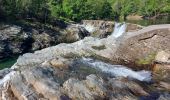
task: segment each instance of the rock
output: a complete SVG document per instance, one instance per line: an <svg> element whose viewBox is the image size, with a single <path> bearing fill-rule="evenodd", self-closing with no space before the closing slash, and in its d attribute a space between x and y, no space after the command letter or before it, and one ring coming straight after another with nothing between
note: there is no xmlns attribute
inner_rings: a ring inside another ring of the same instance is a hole
<svg viewBox="0 0 170 100"><path fill-rule="evenodd" d="M71 99L76 99L87 100L85 99L91 100L100 99L98 98L103 99L104 99L104 98L106 95L106 89L103 85L103 80L93 75L90 75L90 77L89 75L85 81L80 81L76 79L70 79L64 83L63 87L66 92Z"/></svg>
<svg viewBox="0 0 170 100"><path fill-rule="evenodd" d="M68 25L64 31L65 31L65 39L69 42L74 42L84 38L85 37L90 35L88 31L83 27L78 24L70 24L72 25Z"/></svg>
<svg viewBox="0 0 170 100"><path fill-rule="evenodd" d="M98 37L105 37L113 32L114 24L114 22L112 21L96 20L84 20L81 22L83 27L89 32L90 32L91 36Z"/></svg>
<svg viewBox="0 0 170 100"><path fill-rule="evenodd" d="M138 24L127 23L126 33L127 32L133 32L138 31L144 28L144 26L136 25Z"/></svg>
<svg viewBox="0 0 170 100"><path fill-rule="evenodd" d="M170 56L169 53L168 53L164 51L159 51L161 52L158 52L155 58L155 63L153 71L153 76L155 80L160 81L165 81L169 82L170 80L170 73L169 75L170 71L170 59L169 61Z"/></svg>
<svg viewBox="0 0 170 100"><path fill-rule="evenodd" d="M68 43L77 41L84 38L84 37L89 35L87 31L82 27L78 25L71 24L66 27L67 28L61 29L55 29L57 26L53 28L50 29L50 28L45 29L37 28L33 26L28 26L26 27L14 25L1 25L0 32L0 59L14 55L33 51L38 50L51 46L61 43Z"/></svg>
<svg viewBox="0 0 170 100"><path fill-rule="evenodd" d="M10 74L5 75L6 80L4 81L0 80L1 83L0 88L0 97L14 97L18 99L40 98L50 100L60 100L63 98L68 99L73 99L92 100L96 99L127 100L138 100L140 96L148 96L151 90L147 86L149 84L141 82L140 83L134 80L127 79L118 77L112 78L107 74L102 74L98 72L91 75L87 74L82 78L77 77L73 74L78 74L71 69L71 65L74 60L84 57L91 58L113 63L120 64L119 60L136 62L136 59L141 59L147 57L151 53L156 52L164 50L169 51L169 35L169 25L159 25L157 26L150 26L141 30L136 32L128 33L121 37L116 39L111 36L102 39L91 37L87 37L82 40L72 43L68 44L64 43L37 51L33 53L27 53L19 57L16 63L12 66L13 74L9 75ZM155 53L153 58L155 59L156 54ZM167 83L162 85L167 86ZM8 83L7 87L4 86ZM166 66L161 68L167 68ZM64 78L61 77L63 74ZM67 66L65 69L65 64Z"/></svg>
<svg viewBox="0 0 170 100"><path fill-rule="evenodd" d="M115 93L122 92L126 93L127 91L127 93L127 94L131 94L132 93L128 93L129 92L131 91L132 92L137 96L148 96L149 94L138 84L132 81L130 81L124 78L116 78L114 79L110 79L109 82L112 88L113 88L113 92ZM114 89L116 89L121 89L118 91ZM125 90L127 89L131 90L129 91Z"/></svg>
<svg viewBox="0 0 170 100"><path fill-rule="evenodd" d="M154 67L153 71L153 75L154 79L158 81L162 80L163 82L163 80L166 81L170 81L169 76L170 78L170 65L162 64L156 64Z"/></svg>
<svg viewBox="0 0 170 100"><path fill-rule="evenodd" d="M26 37L25 32L22 32L22 28L18 26L14 25L6 25L2 26L2 27L0 31L0 49L1 47L0 52L0 58L2 58L10 55L14 53L20 53L24 52L26 48L24 47L27 45L23 45L23 43L29 41L29 37Z"/></svg>
<svg viewBox="0 0 170 100"><path fill-rule="evenodd" d="M155 62L160 63L168 63L166 64L170 63L170 58L169 60L170 56L170 53L168 53L164 51L159 51L161 52L158 52L155 58Z"/></svg>
<svg viewBox="0 0 170 100"><path fill-rule="evenodd" d="M161 94L159 98L156 100L169 100L170 96L170 94L166 93L165 94Z"/></svg>
<svg viewBox="0 0 170 100"><path fill-rule="evenodd" d="M43 95L43 97L48 99L51 100L57 100L59 99L61 95L60 89L59 85L60 86L55 80L53 75L52 74L52 69L48 68L44 68L39 67L35 68L31 68L33 69L23 71L22 73L25 78L25 79L27 82L28 83L32 85L35 90L39 93Z"/></svg>
<svg viewBox="0 0 170 100"><path fill-rule="evenodd" d="M4 68L6 69L0 70L0 80L2 78L9 73L10 73L11 69L8 68Z"/></svg>
<svg viewBox="0 0 170 100"><path fill-rule="evenodd" d="M120 63L123 63L127 65L130 65L134 63L136 65L131 65L134 66L140 66L152 64L155 58L157 52L162 51L160 50L165 50L170 51L170 43L169 45L170 39L170 25L153 25L142 29L136 32L128 32L127 35L124 36L124 38L122 38L122 41L115 54L115 60L120 59ZM150 69L152 68L148 68L146 69Z"/></svg>
<svg viewBox="0 0 170 100"><path fill-rule="evenodd" d="M13 77L10 83L10 87L13 94L14 92L14 96L17 98L19 99L17 100L31 100L29 99L34 100L41 98L39 97L37 92L35 92L31 86L31 85L25 83L25 80L23 79L21 74L20 73L16 73Z"/></svg>
<svg viewBox="0 0 170 100"><path fill-rule="evenodd" d="M16 100L55 100L60 100L60 96L62 95L60 89L58 82L57 82L52 74L52 72L53 70L49 68L35 67L36 68L26 69L25 71L19 72L21 71L16 71L10 78L10 80L6 83L8 83L6 87L1 87L0 90L2 90L0 93L0 98L6 98L1 100L15 100L11 98L16 98ZM11 96L8 95L10 94Z"/></svg>
<svg viewBox="0 0 170 100"><path fill-rule="evenodd" d="M159 82L160 87L164 88L164 90L169 91L170 91L170 83L164 82Z"/></svg>
<svg viewBox="0 0 170 100"><path fill-rule="evenodd" d="M68 65L69 62L65 59L59 58L61 59L54 59L50 61L50 64L55 67L61 69L69 68L68 67L69 63Z"/></svg>
<svg viewBox="0 0 170 100"><path fill-rule="evenodd" d="M83 20L81 23L84 28L89 32L91 36L96 37L102 38L106 37L112 33L113 33L114 29L114 24L116 23L112 21L96 20ZM137 31L145 27L136 24L128 23L127 22L127 27L126 32L130 32Z"/></svg>

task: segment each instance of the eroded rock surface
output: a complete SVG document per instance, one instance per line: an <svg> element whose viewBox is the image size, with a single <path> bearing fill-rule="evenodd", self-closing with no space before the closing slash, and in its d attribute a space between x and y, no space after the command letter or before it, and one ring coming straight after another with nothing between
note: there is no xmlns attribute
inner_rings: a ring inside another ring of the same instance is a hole
<svg viewBox="0 0 170 100"><path fill-rule="evenodd" d="M11 55L24 53L29 52L30 52L41 49L51 46L61 43L68 43L77 41L85 37L86 36L88 36L88 32L82 27L77 25L71 24L69 25L67 25L67 27L63 29L43 29L39 29L32 27L25 27L14 25L1 25L0 28L0 59L3 58L7 57Z"/></svg>

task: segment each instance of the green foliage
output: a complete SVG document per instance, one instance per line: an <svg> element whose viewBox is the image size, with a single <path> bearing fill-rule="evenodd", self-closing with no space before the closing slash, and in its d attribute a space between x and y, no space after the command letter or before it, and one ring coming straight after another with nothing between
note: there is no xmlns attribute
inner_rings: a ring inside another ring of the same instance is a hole
<svg viewBox="0 0 170 100"><path fill-rule="evenodd" d="M170 0L0 0L0 18L2 14L8 16L6 17L23 19L34 18L40 20L44 22L51 20L59 19L66 20L80 21L83 19L101 19L110 20L115 18L119 19L120 18L124 19L129 15L136 14L148 17L156 16L162 13L170 13Z"/></svg>

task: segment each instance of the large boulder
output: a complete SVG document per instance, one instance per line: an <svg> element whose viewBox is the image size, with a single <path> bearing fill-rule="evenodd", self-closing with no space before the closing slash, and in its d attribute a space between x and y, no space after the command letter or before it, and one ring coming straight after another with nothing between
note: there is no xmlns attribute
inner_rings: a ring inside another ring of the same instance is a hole
<svg viewBox="0 0 170 100"><path fill-rule="evenodd" d="M25 27L27 26L8 25L1 25L0 28L0 59L3 58L13 55L18 54L20 54L33 51L38 50L51 46L61 43L68 43L77 41L84 38L84 37L89 35L87 31L82 27L74 24L69 24L71 25L67 25L64 29L58 29L52 28L40 29L35 27L29 26Z"/></svg>
<svg viewBox="0 0 170 100"><path fill-rule="evenodd" d="M137 65L143 65L152 64L154 60L157 53L158 52L162 50L165 50L170 51L170 25L154 25L147 27L135 32L128 32L122 39L122 41L119 46L115 54L115 58L120 60L122 63L131 64L129 63L134 63Z"/></svg>
<svg viewBox="0 0 170 100"><path fill-rule="evenodd" d="M30 37L24 32L23 32L21 27L13 25L12 26L10 25L3 25L2 27L1 25L0 34L0 58L2 58L6 56L8 56L12 54L21 53L30 48L29 47L28 44L32 42Z"/></svg>

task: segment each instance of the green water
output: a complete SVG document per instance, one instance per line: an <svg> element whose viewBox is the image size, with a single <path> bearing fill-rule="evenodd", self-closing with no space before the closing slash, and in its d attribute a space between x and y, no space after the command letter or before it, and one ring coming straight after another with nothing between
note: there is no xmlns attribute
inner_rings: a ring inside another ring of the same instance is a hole
<svg viewBox="0 0 170 100"><path fill-rule="evenodd" d="M18 56L16 56L14 57L6 58L2 60L0 60L0 70L6 68L10 68L17 60Z"/></svg>
<svg viewBox="0 0 170 100"><path fill-rule="evenodd" d="M137 24L144 26L154 25L161 24L170 24L170 15L166 16L162 16L158 18L154 19L150 19L136 20L128 20L125 22Z"/></svg>

